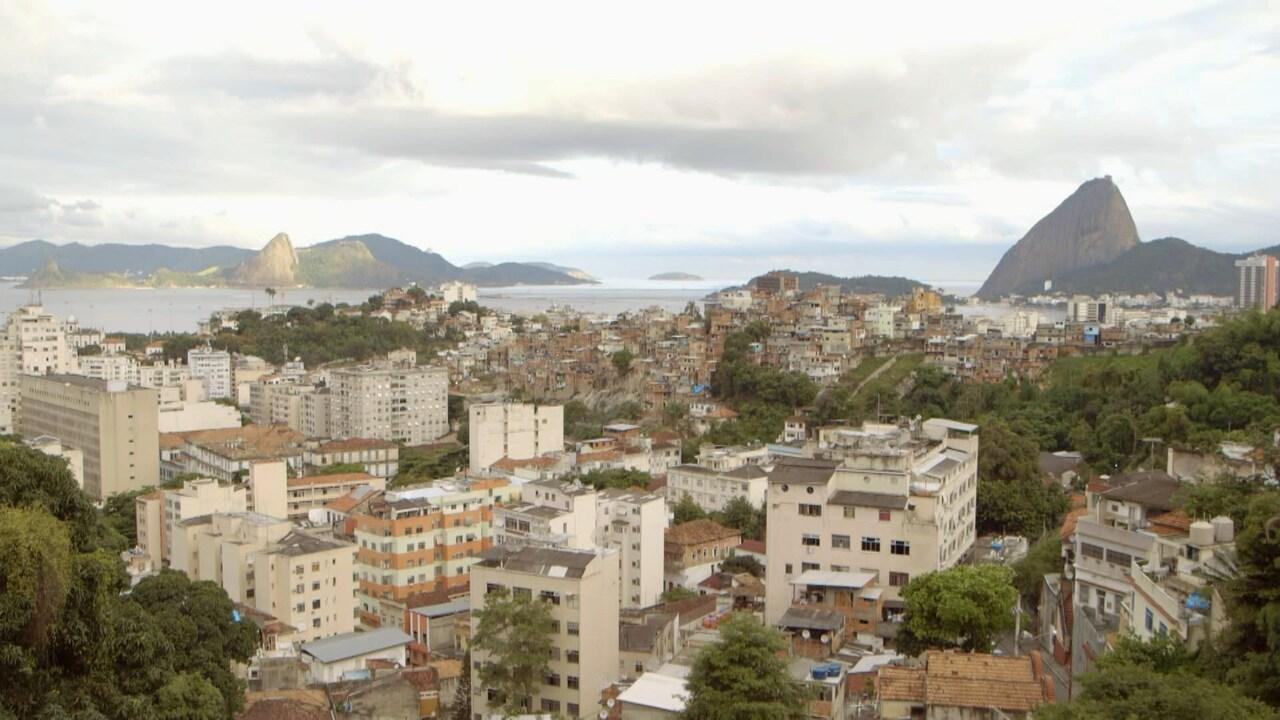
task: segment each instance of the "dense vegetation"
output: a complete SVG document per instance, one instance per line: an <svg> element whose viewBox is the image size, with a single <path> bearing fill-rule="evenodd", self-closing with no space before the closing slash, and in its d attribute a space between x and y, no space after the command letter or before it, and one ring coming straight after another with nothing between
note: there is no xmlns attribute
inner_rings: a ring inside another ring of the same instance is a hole
<svg viewBox="0 0 1280 720"><path fill-rule="evenodd" d="M739 418L718 424L703 438L705 442L725 445L772 442L781 434L786 417L813 402L817 394L817 386L803 373L784 371L771 366L758 364L751 344L761 342L769 336L769 326L761 321L755 321L743 329L727 334L723 354L717 365L712 382L712 390L716 397L732 404L739 414Z"/></svg>
<svg viewBox="0 0 1280 720"><path fill-rule="evenodd" d="M246 661L257 647L258 635L253 623L234 621L231 602L221 587L209 582L191 582L180 573L166 572L145 580L131 590L118 553L126 544L122 535L106 525L71 477L64 462L0 438L0 679L0 718L229 719L243 706L243 683L231 673L231 660Z"/></svg>
<svg viewBox="0 0 1280 720"><path fill-rule="evenodd" d="M687 680L689 695L683 717L689 720L740 719L800 720L808 716L808 690L790 675L786 654L787 642L778 630L761 625L757 618L747 613L731 613L719 624L719 641L699 651Z"/></svg>

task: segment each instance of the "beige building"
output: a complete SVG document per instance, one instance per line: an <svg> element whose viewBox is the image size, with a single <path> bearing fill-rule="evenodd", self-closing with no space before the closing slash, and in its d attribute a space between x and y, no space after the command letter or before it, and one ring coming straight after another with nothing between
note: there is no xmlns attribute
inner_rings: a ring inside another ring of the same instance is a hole
<svg viewBox="0 0 1280 720"><path fill-rule="evenodd" d="M219 513L242 513L248 510L247 488L207 478L184 481L182 488L155 491L138 497L135 504L138 544L148 556L153 566L157 568L171 565L175 528L184 520Z"/></svg>
<svg viewBox="0 0 1280 720"><path fill-rule="evenodd" d="M370 366L332 370L330 374L330 435L339 438L372 438L414 445L426 444L448 434L448 370L442 367L396 368L375 368Z"/></svg>
<svg viewBox="0 0 1280 720"><path fill-rule="evenodd" d="M297 639L305 641L351 632L354 628L354 546L294 529L290 521L255 513L215 513L181 521L176 527L172 567L195 579L219 583L233 601L252 606L297 629Z"/></svg>
<svg viewBox="0 0 1280 720"><path fill-rule="evenodd" d="M735 499L743 499L757 509L763 505L768 485L768 473L758 464L745 464L730 470L720 471L698 465L681 465L671 468L667 474L667 484L664 490L668 503L674 505L687 495L706 511L722 511Z"/></svg>
<svg viewBox="0 0 1280 720"><path fill-rule="evenodd" d="M68 469L80 488L84 489L84 454L79 448L72 447L62 443L60 439L50 436L41 436L25 441L28 446L47 455L60 458L66 461Z"/></svg>
<svg viewBox="0 0 1280 720"><path fill-rule="evenodd" d="M20 408L17 431L25 437L53 436L69 447L79 449L83 454L85 492L98 501L115 494L135 490L159 483L158 408L156 391L70 375L23 375L20 380Z"/></svg>
<svg viewBox="0 0 1280 720"><path fill-rule="evenodd" d="M535 695L528 699L532 713L555 713L567 718L595 718L599 712L601 693L615 681L618 671L619 585L618 562L611 552L524 547L513 549L495 546L472 568L471 597L473 635L478 621L473 611L484 607L488 593L501 588L516 596L548 601L555 624L549 671ZM488 695L476 669L489 660L486 654L473 648L472 708L480 717L489 717Z"/></svg>
<svg viewBox="0 0 1280 720"><path fill-rule="evenodd" d="M721 565L741 543L741 531L721 525L713 520L705 518L682 523L667 529L664 536L664 589L673 589L679 587L695 590L700 583L719 571Z"/></svg>
<svg viewBox="0 0 1280 720"><path fill-rule="evenodd" d="M337 440L308 441L303 454L304 465L311 467L323 467L339 464L358 464L363 466L366 473L381 478L390 479L398 473L399 465L399 446L393 442L368 438L349 438Z"/></svg>
<svg viewBox="0 0 1280 720"><path fill-rule="evenodd" d="M767 507L768 520L766 621L774 625L792 604L794 580L809 571L872 573L883 590L886 616L901 613L900 589L918 574L949 568L957 563L974 542L978 444L977 426L934 418L914 427L865 423L861 428L820 429L819 451L832 459L782 458L771 471Z"/></svg>
<svg viewBox="0 0 1280 720"><path fill-rule="evenodd" d="M529 404L500 403L471 405L469 413L470 468L474 471L483 470L502 459L522 460L564 450L563 419L563 406L538 406Z"/></svg>
<svg viewBox="0 0 1280 720"><path fill-rule="evenodd" d="M74 318L66 322L47 312L38 303L21 307L9 314L0 330L0 434L14 433L19 395L19 377L23 374L40 375L78 373L77 351L68 340L68 334L79 330Z"/></svg>
<svg viewBox="0 0 1280 720"><path fill-rule="evenodd" d="M385 489L387 480L361 472L314 475L287 479L287 517L294 521L306 521L311 510L320 508L359 487L364 486L380 491Z"/></svg>

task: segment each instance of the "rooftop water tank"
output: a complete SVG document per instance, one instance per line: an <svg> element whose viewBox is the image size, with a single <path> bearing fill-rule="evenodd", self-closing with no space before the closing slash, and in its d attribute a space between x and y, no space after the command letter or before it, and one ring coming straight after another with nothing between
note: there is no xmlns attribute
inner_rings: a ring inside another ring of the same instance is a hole
<svg viewBox="0 0 1280 720"><path fill-rule="evenodd" d="M1215 531L1214 525L1207 521L1199 520L1192 523L1190 527L1190 542L1196 546L1208 546L1214 544Z"/></svg>
<svg viewBox="0 0 1280 720"><path fill-rule="evenodd" d="M1229 516L1218 516L1211 520L1214 530L1215 541L1218 543L1229 543L1234 541L1234 521Z"/></svg>

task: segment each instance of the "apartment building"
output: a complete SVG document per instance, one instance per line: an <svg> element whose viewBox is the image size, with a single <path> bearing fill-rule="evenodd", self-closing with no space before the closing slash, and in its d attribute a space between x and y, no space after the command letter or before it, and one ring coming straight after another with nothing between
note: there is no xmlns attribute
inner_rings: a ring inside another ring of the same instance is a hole
<svg viewBox="0 0 1280 720"><path fill-rule="evenodd" d="M448 434L448 371L442 367L398 368L376 368L372 366L335 369L330 374L330 435L339 438L372 438L414 445L426 444Z"/></svg>
<svg viewBox="0 0 1280 720"><path fill-rule="evenodd" d="M254 607L297 629L297 640L308 641L353 631L355 624L353 585L354 545L296 530L289 521L256 513L214 513L185 520L179 523L175 538L174 567L193 579L217 582L233 601Z"/></svg>
<svg viewBox="0 0 1280 720"><path fill-rule="evenodd" d="M1224 599L1213 580L1235 574L1234 520L1223 515L1210 521L1199 520L1190 524L1186 535L1166 533L1160 536L1155 557L1148 561L1133 560L1129 577L1132 588L1127 602L1122 605L1120 626L1145 640L1171 634L1194 649L1202 643L1219 635L1228 625Z"/></svg>
<svg viewBox="0 0 1280 720"><path fill-rule="evenodd" d="M722 511L735 499L743 499L758 508L763 505L768 485L768 474L760 465L748 464L726 471L718 471L699 465L680 465L670 469L667 475L667 483L664 489L667 501L673 505L687 494L706 511Z"/></svg>
<svg viewBox="0 0 1280 720"><path fill-rule="evenodd" d="M648 607L657 604L663 591L664 561L664 535L667 524L666 502L663 495L635 490L606 489L597 493L595 546L615 551L620 563L620 605L626 609Z"/></svg>
<svg viewBox="0 0 1280 720"><path fill-rule="evenodd" d="M310 510L322 508L330 502L346 495L358 487L367 486L377 491L385 490L386 479L373 476L363 472L351 472L313 475L287 479L287 517L295 522L308 520Z"/></svg>
<svg viewBox="0 0 1280 720"><path fill-rule="evenodd" d="M278 375L268 375L249 385L250 391L250 416L255 424L264 425L278 424L302 431L304 411L304 396L317 392L317 388L311 384L291 382Z"/></svg>
<svg viewBox="0 0 1280 720"><path fill-rule="evenodd" d="M484 470L502 458L521 460L564 450L563 420L563 406L539 406L528 404L499 403L471 405L469 413L470 468L474 471Z"/></svg>
<svg viewBox="0 0 1280 720"><path fill-rule="evenodd" d="M523 484L520 500L494 510L494 545L515 546L567 547L578 549L590 549L596 545L597 508L598 494L594 488L576 482L549 480Z"/></svg>
<svg viewBox="0 0 1280 720"><path fill-rule="evenodd" d="M941 419L903 426L866 423L860 428L820 428L818 450L825 458L781 458L770 473L767 507L768 519L766 621L774 625L792 603L794 581L811 570L838 573L870 573L884 590L883 608L887 617L901 613L900 589L919 574L948 568L958 563L974 542L978 444L978 426Z"/></svg>
<svg viewBox="0 0 1280 720"><path fill-rule="evenodd" d="M221 482L207 477L185 481L180 488L165 490L159 489L138 497L135 501L137 545L148 557L154 568L168 567L173 550L173 535L176 525L184 520L216 513L240 513L248 510L246 486Z"/></svg>
<svg viewBox="0 0 1280 720"><path fill-rule="evenodd" d="M205 395L209 400L235 398L231 358L230 353L224 350L216 350L206 347L190 349L187 354L187 362L191 378L200 380L205 389Z"/></svg>
<svg viewBox="0 0 1280 720"><path fill-rule="evenodd" d="M66 322L46 311L37 303L18 308L8 315L0 329L0 433L15 433L20 388L19 377L24 374L42 375L49 374L68 374L78 372L77 350L68 341L67 333L79 330L75 320L71 318Z"/></svg>
<svg viewBox="0 0 1280 720"><path fill-rule="evenodd" d="M463 586L468 582L470 568L481 551L493 544L492 525L494 509L519 496L519 489L504 478L465 478L384 492L348 515L357 545L358 595L362 625L373 627L385 624L382 600L402 601L412 594Z"/></svg>
<svg viewBox="0 0 1280 720"><path fill-rule="evenodd" d="M23 375L19 382L20 406L17 427L19 433L28 438L47 436L57 437L62 443L83 452L84 489L93 499L102 500L116 493L133 491L159 482L158 412L156 391L72 375Z"/></svg>
<svg viewBox="0 0 1280 720"><path fill-rule="evenodd" d="M229 481L246 475L255 463L278 460L286 463L290 472L302 469L304 436L287 426L250 424L240 427L167 434L164 441L179 448L172 454L174 469L180 472L188 472L225 481Z"/></svg>
<svg viewBox="0 0 1280 720"><path fill-rule="evenodd" d="M694 589L704 580L719 571L721 563L731 555L734 549L742 543L741 531L721 525L710 519L699 519L677 525L667 529L664 535L664 589L673 589L679 587Z"/></svg>
<svg viewBox="0 0 1280 720"><path fill-rule="evenodd" d="M494 547L472 568L471 603L473 610L485 607L487 595L500 589L519 597L536 598L548 603L554 623L553 649L544 681L526 703L530 712L555 714L569 718L595 718L599 712L601 693L615 681L619 665L618 629L619 563L610 551L600 551L522 547L517 548ZM472 650L472 706L475 717L490 717L490 696L479 676L479 668L490 660L483 651ZM473 632L478 621L473 611Z"/></svg>
<svg viewBox="0 0 1280 720"><path fill-rule="evenodd" d="M1274 256L1259 254L1235 261L1237 272L1237 289L1236 306L1243 308L1257 308L1265 311L1275 306L1280 299L1280 265Z"/></svg>
<svg viewBox="0 0 1280 720"><path fill-rule="evenodd" d="M310 467L323 467L340 464L357 464L363 466L365 472L379 478L390 479L398 473L399 465L399 446L394 442L369 438L349 438L314 442L309 441L303 449L303 465Z"/></svg>

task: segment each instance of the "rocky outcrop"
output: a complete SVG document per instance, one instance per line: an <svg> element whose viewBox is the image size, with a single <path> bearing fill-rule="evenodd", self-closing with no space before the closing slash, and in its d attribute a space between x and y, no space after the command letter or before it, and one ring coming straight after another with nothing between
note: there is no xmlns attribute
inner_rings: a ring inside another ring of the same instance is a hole
<svg viewBox="0 0 1280 720"><path fill-rule="evenodd" d="M1064 276L1077 270L1110 262L1139 244L1136 227L1124 198L1110 176L1087 181L1050 213L1040 220L1004 255L976 295L990 301L1009 294L1041 292L1045 281Z"/></svg>
<svg viewBox="0 0 1280 720"><path fill-rule="evenodd" d="M251 287L290 287L298 284L297 273L299 265L299 258L288 236L280 232L257 254L247 259L231 271L229 280L232 285Z"/></svg>

